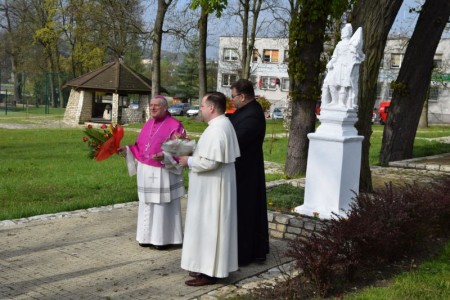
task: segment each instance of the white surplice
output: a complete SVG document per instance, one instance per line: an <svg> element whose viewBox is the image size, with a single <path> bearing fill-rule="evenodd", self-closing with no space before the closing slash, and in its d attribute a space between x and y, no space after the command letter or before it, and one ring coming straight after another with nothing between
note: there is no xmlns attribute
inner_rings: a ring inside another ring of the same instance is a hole
<svg viewBox="0 0 450 300"><path fill-rule="evenodd" d="M237 222L236 199L236 185L234 161L240 155L238 143L234 129L228 118L223 115L211 120L201 137L190 161L188 203L186 215L185 230L182 253L181 266L185 270L202 273L209 276L221 278L227 277L229 273L238 269L237 248Z"/></svg>
<svg viewBox="0 0 450 300"><path fill-rule="evenodd" d="M133 154L128 149L127 154L127 163L130 176L137 173L138 198L139 199L136 240L141 244L163 245L178 244L182 244L182 230L181 207L180 201L185 193L182 172L170 165L171 157L169 153L164 153L164 163L167 164L165 168L156 167L144 164L134 159Z"/></svg>

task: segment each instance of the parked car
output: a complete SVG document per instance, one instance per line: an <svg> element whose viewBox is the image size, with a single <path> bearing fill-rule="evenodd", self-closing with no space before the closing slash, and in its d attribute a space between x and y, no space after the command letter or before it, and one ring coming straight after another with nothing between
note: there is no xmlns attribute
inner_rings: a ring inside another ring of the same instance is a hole
<svg viewBox="0 0 450 300"><path fill-rule="evenodd" d="M186 114L188 117L197 116L199 112L199 106L197 105L195 106L190 107L188 111L187 110Z"/></svg>
<svg viewBox="0 0 450 300"><path fill-rule="evenodd" d="M168 110L169 111L171 115L178 116L182 116L186 114L190 107L189 108L189 104L185 103L178 103L169 107Z"/></svg>
<svg viewBox="0 0 450 300"><path fill-rule="evenodd" d="M320 98L316 101L315 112L316 116L319 116L320 115L321 107L321 102Z"/></svg>
<svg viewBox="0 0 450 300"><path fill-rule="evenodd" d="M271 116L271 117L273 120L277 120L282 119L284 118L284 114L282 109L280 108L276 108L272 111Z"/></svg>
<svg viewBox="0 0 450 300"><path fill-rule="evenodd" d="M382 125L386 124L388 114L390 105L390 101L381 101L379 105L378 113L379 115L379 123Z"/></svg>
<svg viewBox="0 0 450 300"><path fill-rule="evenodd" d="M139 103L132 103L127 107L130 109L139 109Z"/></svg>

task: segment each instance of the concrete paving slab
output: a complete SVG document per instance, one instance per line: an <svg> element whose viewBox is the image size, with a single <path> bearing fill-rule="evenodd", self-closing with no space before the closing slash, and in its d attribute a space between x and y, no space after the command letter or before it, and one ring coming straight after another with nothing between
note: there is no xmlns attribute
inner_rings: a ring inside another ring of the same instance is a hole
<svg viewBox="0 0 450 300"><path fill-rule="evenodd" d="M117 207L113 209L107 208L61 215L57 219L47 214L46 219L34 218L27 221L21 221L13 224L4 222L0 229L0 299L192 299L224 286L261 273L289 260L283 256L286 249L286 242L281 240L271 240L271 253L265 263L246 266L214 285L202 287L188 287L183 282L189 279L186 271L180 269L181 247L162 251L140 247L135 240L137 208L135 204Z"/></svg>

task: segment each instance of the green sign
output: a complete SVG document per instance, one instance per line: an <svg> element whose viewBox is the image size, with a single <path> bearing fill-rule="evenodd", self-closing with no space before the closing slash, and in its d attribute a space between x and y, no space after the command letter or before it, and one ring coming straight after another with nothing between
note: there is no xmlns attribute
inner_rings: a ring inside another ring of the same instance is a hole
<svg viewBox="0 0 450 300"><path fill-rule="evenodd" d="M450 82L450 74L433 74L432 77L432 81L443 81Z"/></svg>

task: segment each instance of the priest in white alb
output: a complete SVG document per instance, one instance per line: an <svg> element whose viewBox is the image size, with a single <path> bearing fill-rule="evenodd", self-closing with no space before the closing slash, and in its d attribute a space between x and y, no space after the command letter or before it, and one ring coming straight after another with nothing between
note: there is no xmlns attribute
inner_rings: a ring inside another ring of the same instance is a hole
<svg viewBox="0 0 450 300"><path fill-rule="evenodd" d="M238 270L237 243L237 226L235 160L240 154L237 138L232 124L224 114L226 107L226 98L224 94L217 92L205 94L201 102L200 110L204 120L208 122L208 126L203 133L192 156L180 156L179 161L180 165L189 167L189 181L188 200L181 263L181 267L189 272L192 279L185 282L188 286L200 286L216 283L217 279L228 277L229 273Z"/></svg>
<svg viewBox="0 0 450 300"><path fill-rule="evenodd" d="M137 185L139 202L136 239L140 246L146 247L153 246L159 250L163 250L172 245L182 244L181 199L185 193L183 178L183 170L171 154L162 150L161 144L166 141L176 136L186 137L185 131L181 123L169 114L167 100L162 96L157 95L150 100L150 113L152 118L144 125L134 145L120 147L118 151L126 151L128 169L130 176L137 174Z"/></svg>

